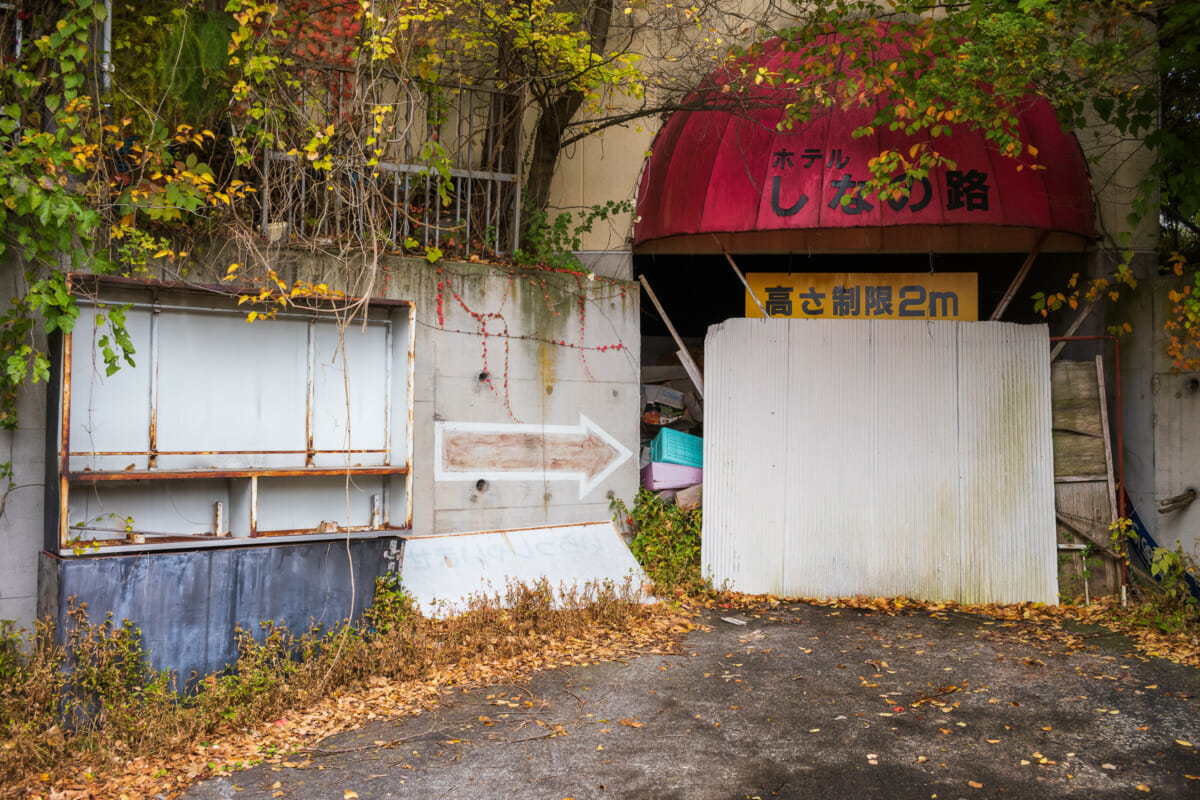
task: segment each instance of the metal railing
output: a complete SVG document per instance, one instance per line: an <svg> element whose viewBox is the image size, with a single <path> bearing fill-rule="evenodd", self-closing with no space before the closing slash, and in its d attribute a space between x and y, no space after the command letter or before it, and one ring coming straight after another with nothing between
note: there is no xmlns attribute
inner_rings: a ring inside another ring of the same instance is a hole
<svg viewBox="0 0 1200 800"><path fill-rule="evenodd" d="M355 101L355 110L364 111L372 130L385 130L391 137L369 145L351 140L336 148L328 169L315 170L305 156L273 150L264 153L259 191L262 235L273 241L304 239L326 245L341 241L373 239L387 249L438 248L447 254L466 257L474 253L510 254L519 247L521 185L518 157L520 102L513 93L477 86L437 86L421 91L401 91L398 83L390 102ZM342 91L319 94L318 119L345 120L347 113ZM366 126L360 125L355 136L367 139ZM368 153L375 154L379 161L371 165Z"/></svg>

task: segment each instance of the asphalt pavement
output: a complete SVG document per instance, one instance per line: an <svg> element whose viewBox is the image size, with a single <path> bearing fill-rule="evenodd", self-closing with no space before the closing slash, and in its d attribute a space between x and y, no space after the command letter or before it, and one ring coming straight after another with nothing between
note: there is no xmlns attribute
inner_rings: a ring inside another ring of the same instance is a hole
<svg viewBox="0 0 1200 800"><path fill-rule="evenodd" d="M483 687L444 696L438 710L398 721L380 721L317 743L309 753L288 758L292 767L268 764L195 785L184 797L196 800L435 798L667 798L724 800L734 798L933 798L1200 798L1200 671L1134 652L1126 639L1096 628L1056 633L1031 622L1006 622L957 613L897 615L785 602L772 610L751 613L717 609L700 620L708 627L686 635L681 653L541 672L521 684Z"/></svg>

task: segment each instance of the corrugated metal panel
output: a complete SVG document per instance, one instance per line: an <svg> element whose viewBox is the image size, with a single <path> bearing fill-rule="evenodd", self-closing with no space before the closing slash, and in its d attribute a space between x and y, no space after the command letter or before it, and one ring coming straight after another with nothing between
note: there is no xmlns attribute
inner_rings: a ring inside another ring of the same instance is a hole
<svg viewBox="0 0 1200 800"><path fill-rule="evenodd" d="M704 464L707 475L719 476L719 491L705 498L702 560L718 585L726 582L745 591L782 593L783 584L783 539L778 533L786 528L788 507L773 492L787 485L787 450L783 447L793 415L788 414L788 327L769 320L733 320L710 330L705 349L706 364L721 364L719 370L706 365ZM723 534L708 536L709 527ZM710 435L716 431L724 432L722 438Z"/></svg>
<svg viewBox="0 0 1200 800"><path fill-rule="evenodd" d="M971 600L1052 600L1056 596L1047 335L1045 328L998 323L738 320L711 328L706 343L705 509L702 559L715 581L743 591L808 596L866 594Z"/></svg>
<svg viewBox="0 0 1200 800"><path fill-rule="evenodd" d="M963 472L962 540L963 566L959 599L968 602L1057 601L1053 458L1051 430L1050 367L1048 344L1044 327L993 323L963 325L960 331L960 380L959 407Z"/></svg>

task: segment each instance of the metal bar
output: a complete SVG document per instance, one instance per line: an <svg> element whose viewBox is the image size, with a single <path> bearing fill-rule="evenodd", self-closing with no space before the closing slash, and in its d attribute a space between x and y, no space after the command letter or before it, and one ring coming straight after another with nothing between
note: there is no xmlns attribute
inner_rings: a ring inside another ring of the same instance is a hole
<svg viewBox="0 0 1200 800"><path fill-rule="evenodd" d="M267 235L267 227L269 220L270 196L270 168L271 158L268 150L268 156L263 159L263 176L262 183L263 187L262 196L261 233L264 237Z"/></svg>
<svg viewBox="0 0 1200 800"><path fill-rule="evenodd" d="M465 247L465 255L469 257L471 245L472 188L472 177L466 176L461 179L466 180L466 203L467 207L466 216ZM466 158L465 165L468 172L474 165L473 133L474 109L473 95L468 105L468 113L469 117L466 148Z"/></svg>
<svg viewBox="0 0 1200 800"><path fill-rule="evenodd" d="M224 504L220 501L216 501L214 504L214 534L219 537L223 535L223 530Z"/></svg>
<svg viewBox="0 0 1200 800"><path fill-rule="evenodd" d="M492 182L484 181L485 191L485 230L492 226L491 194ZM499 255L499 231L497 227L497 252Z"/></svg>
<svg viewBox="0 0 1200 800"><path fill-rule="evenodd" d="M485 170L478 170L460 167L450 167L447 171L448 176L490 180L508 183L520 183L520 173L500 172ZM382 161L372 167L377 170L429 175L429 166L425 164L388 162ZM274 152L269 156L269 161L280 161L300 163L298 158L284 153ZM354 162L346 158L333 159L333 166L344 169L355 166Z"/></svg>
<svg viewBox="0 0 1200 800"><path fill-rule="evenodd" d="M63 375L61 421L61 450L59 456L59 504L58 531L60 548L68 548L69 484L68 479L70 448L70 425L72 362L72 350L73 334L68 331L63 333L62 352Z"/></svg>
<svg viewBox="0 0 1200 800"><path fill-rule="evenodd" d="M315 320L310 320L307 330L306 386L305 443L306 451L305 462L306 466L312 466L314 462L314 444L313 417L315 398L314 376L315 370Z"/></svg>
<svg viewBox="0 0 1200 800"><path fill-rule="evenodd" d="M397 218L398 210L398 199L399 181L397 175L392 182L393 189L392 196L391 221L391 243L393 248L397 248L397 238L398 222Z"/></svg>
<svg viewBox="0 0 1200 800"><path fill-rule="evenodd" d="M153 469L157 467L157 414L159 379L159 339L160 311L158 304L154 303L152 308L150 332L151 357L149 411L149 441L148 468Z"/></svg>
<svg viewBox="0 0 1200 800"><path fill-rule="evenodd" d="M437 190L435 193L435 206L436 210L434 216L434 247L440 247L440 235L442 227L442 189L440 177L437 183Z"/></svg>
<svg viewBox="0 0 1200 800"><path fill-rule="evenodd" d="M407 385L406 390L407 412L406 445L405 494L405 506L404 527L411 528L413 519L413 477L411 472L414 450L414 437L413 433L414 417L416 326L415 308L410 305L407 311L408 346L407 351ZM390 511L387 524L391 524Z"/></svg>
<svg viewBox="0 0 1200 800"><path fill-rule="evenodd" d="M305 213L307 192L307 173L305 168L301 165L300 172L300 221L299 230L302 237L306 234L306 224L307 222Z"/></svg>
<svg viewBox="0 0 1200 800"><path fill-rule="evenodd" d="M471 245L471 228L472 206L472 179L467 178L466 195L467 201L466 224L466 249L465 253L469 258Z"/></svg>
<svg viewBox="0 0 1200 800"><path fill-rule="evenodd" d="M227 284L210 284L175 281L137 279L111 275L98 275L91 273L72 272L67 274L72 293L78 292L81 287L95 287L100 290L110 287L134 289L144 294L148 289L165 289L193 295L206 293L231 297L236 297L247 290L243 287L231 286ZM371 298L371 306L410 306L412 301L383 298ZM329 304L329 311L344 310L352 306L358 307L357 301L364 298L347 297L343 299L347 304L344 308L332 303ZM177 306L162 305L164 309L180 308L201 311L203 307ZM313 314L326 313L318 309L313 309L297 316L305 318ZM77 302L87 304L94 303L89 297L77 297ZM147 303L142 303L139 307L152 307ZM384 321L376 317L375 323Z"/></svg>
<svg viewBox="0 0 1200 800"><path fill-rule="evenodd" d="M404 179L404 203L402 211L403 215L403 234L402 238L406 241L409 237L410 229L410 210L411 187L409 178L406 175Z"/></svg>
<svg viewBox="0 0 1200 800"><path fill-rule="evenodd" d="M193 450L166 451L162 450L154 451L158 456L204 455L294 455L307 454L310 450L295 450L211 450L207 451ZM75 451L70 454L76 456L130 456L149 455L149 451ZM387 449L379 448L372 449L314 449L310 452L318 454L354 454L387 453Z"/></svg>
<svg viewBox="0 0 1200 800"><path fill-rule="evenodd" d="M258 491L258 474L250 474L250 537L257 536L257 513Z"/></svg>
<svg viewBox="0 0 1200 800"><path fill-rule="evenodd" d="M1025 279L1036 258L1050 235L1050 230L1043 230L1040 234L1033 247L999 303L990 316L991 321L999 320Z"/></svg>
<svg viewBox="0 0 1200 800"><path fill-rule="evenodd" d="M391 415L392 393L392 364L394 356L393 343L393 328L389 321L385 338L385 386L384 409L384 440L385 448L384 465L390 464L391 444Z"/></svg>
<svg viewBox="0 0 1200 800"><path fill-rule="evenodd" d="M722 248L725 257L749 295L765 318L770 318L764 307L753 291L744 275L732 257L726 249Z"/></svg>
<svg viewBox="0 0 1200 800"><path fill-rule="evenodd" d="M264 468L248 468L219 470L203 469L163 470L148 471L136 470L114 472L108 471L73 471L66 473L64 480L80 482L97 482L207 478L219 479L228 478L287 477L363 475L385 475L406 474L410 469L405 466L351 467L335 467L289 468L268 469Z"/></svg>
<svg viewBox="0 0 1200 800"><path fill-rule="evenodd" d="M515 253L519 247L520 237L520 223L521 199L523 188L519 164L514 164L516 172L513 220L513 229L510 236L511 252ZM515 114L515 128L514 139L519 151L522 135L522 122L521 109L525 107L527 96L527 89L522 89L520 105Z"/></svg>
<svg viewBox="0 0 1200 800"><path fill-rule="evenodd" d="M328 542L334 537L362 539L383 538L391 534L406 533L408 529L398 528L365 529L341 528L338 534L316 533L311 529L288 531L265 531L255 538L245 537L239 538L215 537L210 534L184 534L174 533L152 534L138 534L138 536L151 536L155 539L153 546L156 551L205 547L240 547L261 545L264 539L287 537L289 543L312 542ZM94 542L105 555L117 553L138 553L149 549L146 544L131 543L124 540L98 540Z"/></svg>
<svg viewBox="0 0 1200 800"><path fill-rule="evenodd" d="M429 242L429 215L430 211L429 194L431 183L431 177L427 171L425 177L425 199L423 213L423 243L424 247L428 248Z"/></svg>
<svg viewBox="0 0 1200 800"><path fill-rule="evenodd" d="M470 97L467 104L468 113L466 148L466 156L465 165L468 170L473 166L473 132L474 104L473 97ZM462 116L460 108L460 121ZM461 143L461 130L459 142Z"/></svg>
<svg viewBox="0 0 1200 800"><path fill-rule="evenodd" d="M112 0L104 0L105 16L102 29L102 80L101 84L104 92L109 92L111 88L111 81L112 63L111 59L112 39L112 27L113 5ZM18 17L18 27L20 22Z"/></svg>
<svg viewBox="0 0 1200 800"><path fill-rule="evenodd" d="M88 541L99 546L104 546L104 541L123 541L134 536L159 538L160 537L177 537L190 539L194 538L203 539L216 539L221 537L212 533L190 533L151 531L133 531L123 528L116 528L97 526L82 526L73 529L77 531L87 531L99 533L117 533L121 536L104 539L93 539Z"/></svg>
<svg viewBox="0 0 1200 800"><path fill-rule="evenodd" d="M288 219L287 223L288 227L286 240L290 238L293 232L297 230L296 221L296 209L303 201L303 193L295 195L295 189L291 180L287 180L286 184L288 187L288 202L287 206L288 214Z"/></svg>
<svg viewBox="0 0 1200 800"><path fill-rule="evenodd" d="M463 188L461 179L455 180L455 193L454 208L455 230L457 230L462 220L462 192Z"/></svg>
<svg viewBox="0 0 1200 800"><path fill-rule="evenodd" d="M199 307L161 304L132 301L120 305L138 308L168 310L199 313L221 314L233 316L240 316L245 313L243 309L235 307L229 308ZM304 312L284 312L276 314L275 319L293 319L309 321L320 321L324 320L332 323L337 321L333 310L324 311L314 310ZM381 317L372 318L368 317L362 322L367 325L384 326L389 325L389 320ZM95 305L94 301L84 298L78 298L77 302L82 305ZM388 302L371 299L372 304L379 304ZM407 302L401 302L400 305L407 305Z"/></svg>

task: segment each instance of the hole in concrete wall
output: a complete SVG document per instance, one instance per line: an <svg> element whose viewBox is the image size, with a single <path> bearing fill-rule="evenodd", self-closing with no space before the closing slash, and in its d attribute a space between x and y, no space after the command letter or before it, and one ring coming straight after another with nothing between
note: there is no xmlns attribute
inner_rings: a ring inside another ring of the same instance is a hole
<svg viewBox="0 0 1200 800"><path fill-rule="evenodd" d="M475 487L478 491L482 492L487 490L489 485L487 481L483 479L481 479L476 482Z"/></svg>
<svg viewBox="0 0 1200 800"><path fill-rule="evenodd" d="M553 393L554 389L553 385L546 385L545 390L547 395L551 395Z"/></svg>
<svg viewBox="0 0 1200 800"><path fill-rule="evenodd" d="M486 383L490 379L490 375L488 371L481 371L478 375L478 381L481 383Z"/></svg>
<svg viewBox="0 0 1200 800"><path fill-rule="evenodd" d="M1193 394L1200 390L1200 379L1194 378L1190 378L1186 383L1186 388L1189 394Z"/></svg>

